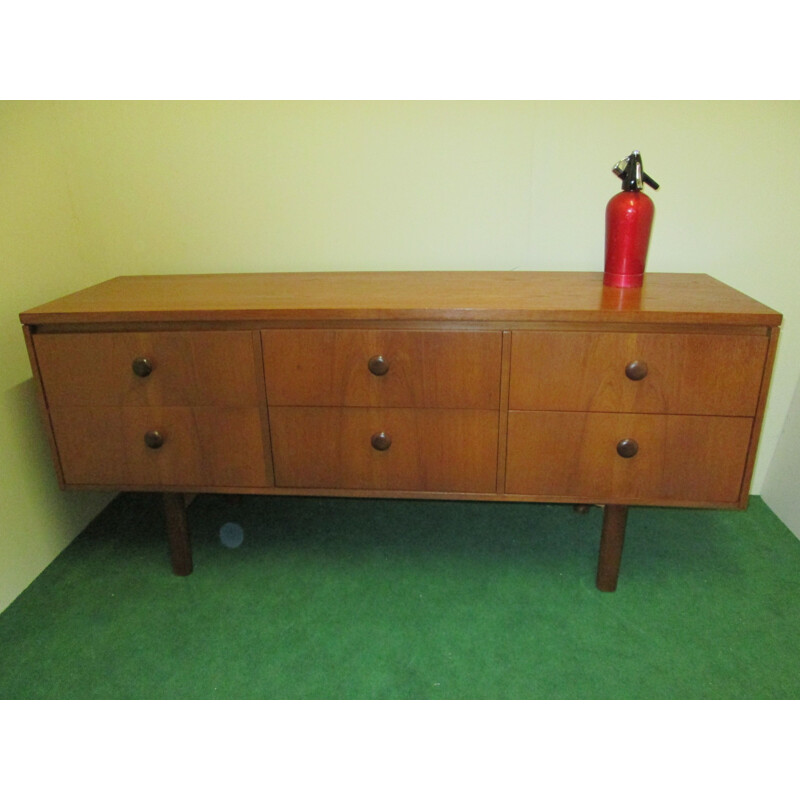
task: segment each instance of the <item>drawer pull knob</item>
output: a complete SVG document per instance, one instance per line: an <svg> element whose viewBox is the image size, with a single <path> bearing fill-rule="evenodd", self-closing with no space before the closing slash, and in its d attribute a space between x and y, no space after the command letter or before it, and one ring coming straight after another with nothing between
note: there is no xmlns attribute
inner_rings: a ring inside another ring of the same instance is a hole
<svg viewBox="0 0 800 800"><path fill-rule="evenodd" d="M151 362L148 358L140 357L134 359L132 363L132 369L135 374L140 377L146 377L151 374L153 367Z"/></svg>
<svg viewBox="0 0 800 800"><path fill-rule="evenodd" d="M147 431L144 436L144 441L147 447L151 449L158 449L164 444L164 437L159 431L154 430L150 431Z"/></svg>
<svg viewBox="0 0 800 800"><path fill-rule="evenodd" d="M389 362L381 355L377 355L369 359L368 366L369 371L374 375L379 376L384 376L389 370Z"/></svg>
<svg viewBox="0 0 800 800"><path fill-rule="evenodd" d="M374 449L380 451L388 450L392 443L389 435L384 432L374 434L371 438L371 444Z"/></svg>
<svg viewBox="0 0 800 800"><path fill-rule="evenodd" d="M624 438L618 442L616 449L619 455L624 458L630 458L635 456L638 452L638 444L635 440L628 438Z"/></svg>
<svg viewBox="0 0 800 800"><path fill-rule="evenodd" d="M648 373L648 368L646 362L635 360L626 365L625 369L625 373L628 378L633 381L639 381L646 377Z"/></svg>

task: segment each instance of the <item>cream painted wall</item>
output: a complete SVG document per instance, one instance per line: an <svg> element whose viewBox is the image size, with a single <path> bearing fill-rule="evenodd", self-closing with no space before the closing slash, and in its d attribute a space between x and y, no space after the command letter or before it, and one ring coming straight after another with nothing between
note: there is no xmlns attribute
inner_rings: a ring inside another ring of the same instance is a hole
<svg viewBox="0 0 800 800"><path fill-rule="evenodd" d="M0 103L0 338L0 450L5 454L0 486L0 610L4 609L52 560L107 502L111 495L60 493L38 413L31 374L18 317L19 311L104 277L105 271L79 256L79 243L59 133L59 112L57 107L35 104Z"/></svg>
<svg viewBox="0 0 800 800"><path fill-rule="evenodd" d="M800 297L794 286L800 248L800 157L796 144L800 105L795 102L74 102L64 103L0 104L2 135L3 272L12 291L4 292L3 350L15 367L8 389L18 398L2 411L6 441L20 449L20 429L27 438L8 493L17 498L16 534L1 534L6 554L26 565L46 517L72 531L94 507L92 502L59 497L24 395L27 372L15 316L23 308L114 274L181 272L364 269L602 269L605 203L620 186L609 167L636 146L642 151L646 170L661 182L648 270L707 272L785 313L786 319L753 487L759 493L800 372L793 354L800 348ZM9 569L0 566L3 585Z"/></svg>

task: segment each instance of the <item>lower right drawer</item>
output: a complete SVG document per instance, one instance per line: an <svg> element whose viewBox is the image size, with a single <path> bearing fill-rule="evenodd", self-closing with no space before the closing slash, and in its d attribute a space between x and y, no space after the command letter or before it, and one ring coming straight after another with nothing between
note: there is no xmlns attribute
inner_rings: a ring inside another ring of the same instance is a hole
<svg viewBox="0 0 800 800"><path fill-rule="evenodd" d="M506 492L510 494L539 495L556 499L627 503L691 502L701 504L733 504L739 500L753 421L750 417L736 417L543 411L544 412L509 412L506 483Z"/></svg>

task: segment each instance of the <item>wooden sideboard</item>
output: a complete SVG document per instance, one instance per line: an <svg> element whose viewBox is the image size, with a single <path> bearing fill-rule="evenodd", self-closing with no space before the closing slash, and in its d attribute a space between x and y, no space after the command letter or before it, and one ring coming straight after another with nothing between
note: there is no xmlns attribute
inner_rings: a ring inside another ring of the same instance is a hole
<svg viewBox="0 0 800 800"><path fill-rule="evenodd" d="M780 314L704 274L648 274L641 289L604 288L600 272L443 271L238 274L118 277L20 314L59 482L62 488L163 492L173 571L184 576L193 570L184 496L204 492L491 500L604 505L596 586L608 592L616 588L629 505L745 509L781 319Z"/></svg>

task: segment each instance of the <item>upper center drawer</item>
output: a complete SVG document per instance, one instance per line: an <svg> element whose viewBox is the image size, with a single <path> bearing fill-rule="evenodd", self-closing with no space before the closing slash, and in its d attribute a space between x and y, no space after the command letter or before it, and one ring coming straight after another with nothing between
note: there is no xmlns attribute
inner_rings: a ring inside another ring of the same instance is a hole
<svg viewBox="0 0 800 800"><path fill-rule="evenodd" d="M37 359L49 405L54 407L99 406L257 406L264 391L260 388L252 333L245 331L175 331L161 332L60 333L34 335L34 340Z"/></svg>
<svg viewBox="0 0 800 800"><path fill-rule="evenodd" d="M434 408L492 409L499 408L502 336L501 332L439 331L277 329L262 331L262 338L268 403L277 406L423 407Z"/></svg>
<svg viewBox="0 0 800 800"><path fill-rule="evenodd" d="M516 410L612 411L625 412L752 416L756 411L767 348L766 336L737 334L629 333L541 331L515 331L512 335L510 408Z"/></svg>

